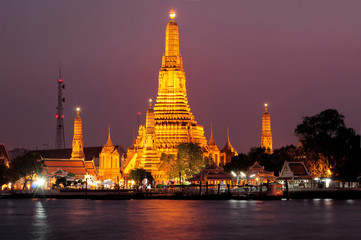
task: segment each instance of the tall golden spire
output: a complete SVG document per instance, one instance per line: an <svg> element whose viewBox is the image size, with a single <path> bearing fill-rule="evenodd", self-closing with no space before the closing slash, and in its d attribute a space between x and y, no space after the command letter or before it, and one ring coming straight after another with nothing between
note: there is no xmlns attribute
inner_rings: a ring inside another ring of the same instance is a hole
<svg viewBox="0 0 361 240"><path fill-rule="evenodd" d="M152 107L152 99L149 99L149 109L147 110L146 117L146 127L148 132L150 131L154 131L155 125L154 115L154 111Z"/></svg>
<svg viewBox="0 0 361 240"><path fill-rule="evenodd" d="M268 112L268 105L267 102L264 106L265 108L265 112L263 113L262 122L262 130L261 143L261 147L265 149L267 153L272 154L273 152L273 143L271 129L271 124L270 115Z"/></svg>
<svg viewBox="0 0 361 240"><path fill-rule="evenodd" d="M204 136L204 132L203 127L197 124L188 104L186 88L186 79L183 67L179 44L179 33L178 24L174 21L175 15L173 8L170 12L170 17L171 19L167 25L165 37L165 51L162 58L162 65L159 74L158 94L154 108L155 125L160 127L156 135L159 142L163 145L171 145L175 148L179 143L188 142L198 143L205 146L207 142Z"/></svg>
<svg viewBox="0 0 361 240"><path fill-rule="evenodd" d="M186 88L186 79L180 51L179 36L179 30L178 25L175 21L175 13L173 9L169 13L170 19L166 27L165 40L165 49L162 58L162 64L159 71L158 86L158 92L154 108L151 101L147 111L146 124L139 126L139 134L135 142L132 147L128 149L127 157L123 166L124 173L127 174L134 168L143 168L151 172L157 181L164 180L164 172L159 170L160 158L162 153L171 154L178 154L177 146L181 143L195 143L205 148L207 147L207 141L204 135L203 126L198 125L191 112L188 103Z"/></svg>
<svg viewBox="0 0 361 240"><path fill-rule="evenodd" d="M114 146L111 139L110 132L110 124L108 124L108 138L106 143L104 147L108 147L113 148Z"/></svg>
<svg viewBox="0 0 361 240"><path fill-rule="evenodd" d="M74 121L74 133L72 145L72 151L71 158L74 159L84 159L85 157L83 149L84 141L83 143L82 128L82 120L79 113L80 112L80 108L78 106L76 110L77 111L77 115Z"/></svg>
<svg viewBox="0 0 361 240"><path fill-rule="evenodd" d="M166 37L164 59L165 57L162 67L166 67L166 63L169 66L176 65L177 67L181 67L182 63L181 62L182 60L180 56L179 43L179 31L177 23L174 21L175 15L175 13L173 9L170 12L170 17L171 19L167 26L166 31ZM174 57L172 58L166 58L168 57Z"/></svg>

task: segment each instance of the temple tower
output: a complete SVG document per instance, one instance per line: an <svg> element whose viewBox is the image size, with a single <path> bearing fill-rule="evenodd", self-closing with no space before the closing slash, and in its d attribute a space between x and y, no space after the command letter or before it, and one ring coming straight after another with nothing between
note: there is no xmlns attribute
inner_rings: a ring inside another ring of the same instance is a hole
<svg viewBox="0 0 361 240"><path fill-rule="evenodd" d="M220 164L223 165L224 165L231 162L233 156L237 156L238 154L237 152L232 145L230 141L229 132L229 128L227 128L227 138L226 143L224 147L221 151L221 160Z"/></svg>
<svg viewBox="0 0 361 240"><path fill-rule="evenodd" d="M162 65L159 74L159 79L158 94L154 108L154 114L156 127L157 145L161 150L163 152L176 153L176 150L174 150L179 143L188 142L198 143L202 146L206 146L207 142L204 133L203 126L198 125L190 111L187 98L185 73L183 67L182 57L180 53L179 34L178 24L174 21L175 15L173 8L170 13L171 21L167 24L165 38L165 51L162 58Z"/></svg>
<svg viewBox="0 0 361 240"><path fill-rule="evenodd" d="M72 150L71 159L85 159L85 157L83 149L84 144L83 140L82 131L82 120L79 114L80 110L79 106L76 110L77 110L77 115L74 121L74 133L72 145Z"/></svg>
<svg viewBox="0 0 361 240"><path fill-rule="evenodd" d="M196 143L205 148L207 152L209 149L204 133L203 126L197 124L188 104L185 73L183 67L182 57L180 53L179 34L178 24L174 20L175 14L172 8L170 12L170 20L166 27L165 42L165 51L162 57L162 64L159 73L158 95L153 109L151 102L146 116L146 125L139 125L138 135L132 147L128 149L127 156L123 167L123 173L128 174L133 168L143 168L152 172L152 174L158 181L162 179L162 173L158 169L161 154L177 154L177 146L181 143ZM204 156L210 156L209 151Z"/></svg>
<svg viewBox="0 0 361 240"><path fill-rule="evenodd" d="M221 156L220 150L218 146L215 141L213 134L213 126L211 121L211 131L210 138L208 142L208 150L209 154L212 158L214 163L218 166L219 166L220 162L220 154Z"/></svg>
<svg viewBox="0 0 361 240"><path fill-rule="evenodd" d="M120 171L120 162L119 164L120 155L115 146L113 145L110 134L110 126L108 126L108 139L101 152L99 155L99 174L101 179L103 180L110 179L114 182L118 182L121 176Z"/></svg>
<svg viewBox="0 0 361 240"><path fill-rule="evenodd" d="M268 112L268 105L267 103L263 106L265 106L265 112L263 113L262 122L262 127L261 146L263 148L265 148L265 150L268 154L272 154L273 152L273 143L271 129L271 124L270 115Z"/></svg>

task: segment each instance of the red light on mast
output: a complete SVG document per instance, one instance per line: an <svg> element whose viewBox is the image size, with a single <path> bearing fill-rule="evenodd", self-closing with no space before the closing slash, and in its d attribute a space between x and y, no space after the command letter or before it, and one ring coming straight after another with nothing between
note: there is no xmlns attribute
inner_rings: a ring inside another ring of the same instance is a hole
<svg viewBox="0 0 361 240"><path fill-rule="evenodd" d="M138 112L138 115L141 115L141 112Z"/></svg>
<svg viewBox="0 0 361 240"><path fill-rule="evenodd" d="M56 118L58 118L58 114L56 114Z"/></svg>
<svg viewBox="0 0 361 240"><path fill-rule="evenodd" d="M63 80L61 79L57 80L60 82L63 82Z"/></svg>
<svg viewBox="0 0 361 240"><path fill-rule="evenodd" d="M62 115L62 118L64 118L64 115Z"/></svg>

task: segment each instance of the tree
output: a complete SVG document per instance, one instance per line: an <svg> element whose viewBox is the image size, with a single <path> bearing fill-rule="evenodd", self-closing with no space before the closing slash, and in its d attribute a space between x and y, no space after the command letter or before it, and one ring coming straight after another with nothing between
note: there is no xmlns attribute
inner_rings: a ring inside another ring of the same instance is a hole
<svg viewBox="0 0 361 240"><path fill-rule="evenodd" d="M246 172L250 166L252 166L255 161L259 161L260 165L264 166L266 171L273 171L277 175L281 170L285 161L299 161L303 160L303 151L300 149L292 145L288 145L279 149L274 149L273 154L268 154L265 150L265 148L255 147L251 148L248 154L239 153L239 155L232 158L232 161L224 166L224 170L228 172L235 171L237 172L242 171Z"/></svg>
<svg viewBox="0 0 361 240"><path fill-rule="evenodd" d="M225 171L230 172L234 171L238 172L241 171L246 172L248 169L253 163L251 159L245 154L241 153L236 156L233 157L230 163L228 163L223 167Z"/></svg>
<svg viewBox="0 0 361 240"><path fill-rule="evenodd" d="M147 170L140 168L135 169L131 170L129 175L130 179L131 179L137 182L138 186L142 182L144 178L147 178L149 182L153 182L154 179L151 173L152 172L145 171Z"/></svg>
<svg viewBox="0 0 361 240"><path fill-rule="evenodd" d="M272 164L272 170L269 171L274 171L274 174L278 176L279 172L281 171L285 161L289 161L293 162L302 161L304 160L304 153L302 148L299 148L293 145L288 145L278 149L274 149L274 153L270 156L270 160Z"/></svg>
<svg viewBox="0 0 361 240"><path fill-rule="evenodd" d="M334 109L327 109L316 115L309 117L303 117L303 121L295 128L295 133L299 138L305 151L306 163L310 169L324 169L322 173L318 172L319 175L327 175L328 170L332 171L332 175L341 177L343 170L345 164L352 160L351 152L352 146L352 141L355 137L355 131L351 128L346 128L344 121L344 116Z"/></svg>
<svg viewBox="0 0 361 240"><path fill-rule="evenodd" d="M69 174L68 172L68 177L75 177L75 174L71 172Z"/></svg>
<svg viewBox="0 0 361 240"><path fill-rule="evenodd" d="M23 187L24 189L28 180L30 183L32 183L34 175L39 175L43 172L44 162L39 155L31 152L26 152L24 155L16 158L11 162L10 167L11 171L13 172L16 177L13 178L13 182L21 178L25 179Z"/></svg>
<svg viewBox="0 0 361 240"><path fill-rule="evenodd" d="M201 147L199 145L192 143L182 143L178 145L177 163L178 163L179 178L180 180L192 177L194 173L195 174L201 171L202 167L205 167L206 163L204 162L203 161L203 155Z"/></svg>
<svg viewBox="0 0 361 240"><path fill-rule="evenodd" d="M265 148L258 147L255 147L251 148L249 153L248 154L249 161L253 163L252 164L257 161L258 162L263 166L265 167L265 170L269 171L273 171L274 169L273 163L270 161L271 157L271 155L267 153Z"/></svg>
<svg viewBox="0 0 361 240"><path fill-rule="evenodd" d="M179 171L177 167L177 162L176 155L162 153L160 160L159 170L164 172L168 179L173 179L179 176Z"/></svg>
<svg viewBox="0 0 361 240"><path fill-rule="evenodd" d="M204 159L202 149L198 144L190 143L182 143L177 146L178 151L177 155L166 154L162 154L161 158L161 162L159 166L159 170L165 172L165 173L169 179L173 179L178 178L180 182L184 179L190 178L195 174L201 171L202 168L209 164L211 159L206 157Z"/></svg>

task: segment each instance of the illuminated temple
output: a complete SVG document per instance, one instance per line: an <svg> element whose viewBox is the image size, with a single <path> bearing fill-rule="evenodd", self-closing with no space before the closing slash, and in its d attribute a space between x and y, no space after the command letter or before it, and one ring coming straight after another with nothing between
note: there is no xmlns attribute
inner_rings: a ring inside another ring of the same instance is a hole
<svg viewBox="0 0 361 240"><path fill-rule="evenodd" d="M219 165L222 154L225 155L220 150L216 144L213 137L213 133L211 133L211 138L208 144L204 134L203 126L197 124L188 104L186 89L186 81L182 58L180 52L178 24L174 21L175 13L171 9L170 16L171 19L166 28L165 41L165 51L162 58L162 65L159 74L159 78L158 93L156 101L153 107L151 99L150 101L146 116L146 124L139 127L137 138L133 140L133 145L128 149L127 156L123 169L123 173L128 174L132 169L141 168L151 171L153 176L158 180L163 178L162 173L157 169L160 162L161 153L172 154L177 154L177 146L181 143L196 143L204 149L204 156L211 156L214 162ZM223 159L227 159L224 155Z"/></svg>
<svg viewBox="0 0 361 240"><path fill-rule="evenodd" d="M262 122L262 130L261 143L261 147L264 148L267 153L272 154L273 152L273 143L271 129L271 124L270 115L268 111L268 105L266 102L265 107L265 112L263 113Z"/></svg>
<svg viewBox="0 0 361 240"><path fill-rule="evenodd" d="M102 181L109 180L113 182L118 182L121 178L120 167L120 163L123 158L123 149L119 146L113 145L110 134L110 127L108 127L108 139L105 145L101 147L90 147L84 148L84 144L82 126L82 119L80 116L80 108L77 108L77 114L74 121L74 132L72 145L72 149L55 149L49 150L31 151L40 155L44 161L45 165L44 170L44 174L50 177L56 175L56 172L74 173L75 179L83 179L90 175L93 180L100 180Z"/></svg>

